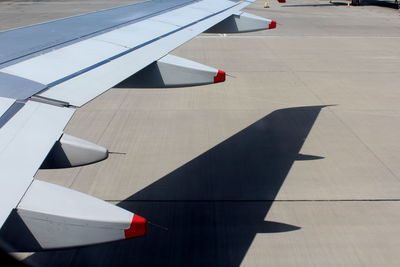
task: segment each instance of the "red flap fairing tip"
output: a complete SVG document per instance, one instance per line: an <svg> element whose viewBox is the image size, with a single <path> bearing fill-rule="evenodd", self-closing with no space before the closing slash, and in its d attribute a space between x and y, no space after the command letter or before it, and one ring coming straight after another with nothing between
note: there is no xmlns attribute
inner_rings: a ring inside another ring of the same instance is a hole
<svg viewBox="0 0 400 267"><path fill-rule="evenodd" d="M226 73L224 71L220 70L219 69L216 76L214 76L214 83L224 82L226 79Z"/></svg>

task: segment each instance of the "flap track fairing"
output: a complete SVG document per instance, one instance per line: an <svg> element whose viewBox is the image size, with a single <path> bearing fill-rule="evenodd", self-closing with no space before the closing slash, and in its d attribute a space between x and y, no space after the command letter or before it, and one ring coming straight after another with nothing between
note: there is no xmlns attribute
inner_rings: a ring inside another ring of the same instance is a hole
<svg viewBox="0 0 400 267"><path fill-rule="evenodd" d="M205 31L207 33L242 33L247 32L264 30L276 28L276 21L253 15L248 13L243 12L241 13L235 14L229 17Z"/></svg>
<svg viewBox="0 0 400 267"><path fill-rule="evenodd" d="M50 169L65 168L81 166L91 164L106 159L108 156L108 150L103 147L85 140L69 135L63 134L61 138L57 141L42 164L41 169Z"/></svg>
<svg viewBox="0 0 400 267"><path fill-rule="evenodd" d="M182 87L203 85L222 82L225 81L225 72L190 60L171 55L168 55L153 63L118 85L119 88L159 88Z"/></svg>
<svg viewBox="0 0 400 267"><path fill-rule="evenodd" d="M28 229L24 231L16 229L13 231L7 231L8 235L6 238L7 243L12 244L17 244L20 251L28 251L64 248L95 244L138 237L143 236L147 234L147 220L138 215L99 199L70 189L35 179L17 207L15 216L19 216L18 220L24 223L22 228ZM20 240L35 240L36 247L22 247L26 244ZM17 234L13 237L10 233L15 232ZM11 227L16 228L15 224Z"/></svg>

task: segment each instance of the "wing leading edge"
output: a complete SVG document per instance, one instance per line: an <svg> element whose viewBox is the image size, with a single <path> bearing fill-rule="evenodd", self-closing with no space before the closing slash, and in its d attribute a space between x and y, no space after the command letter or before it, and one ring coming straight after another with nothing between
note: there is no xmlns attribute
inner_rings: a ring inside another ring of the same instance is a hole
<svg viewBox="0 0 400 267"><path fill-rule="evenodd" d="M0 115L0 193L2 200L0 207L0 236L15 247L24 236L8 229L18 227L12 222L17 218L36 245L36 249L50 249L95 244L145 235L147 231L147 221L140 216L90 196L69 189L32 179L43 163L58 162L58 166L71 167L98 161L107 157L107 150L82 140L64 135L63 131L76 109L132 75L142 85L145 80L150 81L150 87L155 85L153 77L159 75L157 86L163 87L199 85L225 81L225 72L170 55L171 51L203 32L235 33L273 28L277 25L274 21L251 15L239 11L254 1L214 0L174 0L168 1L154 0L36 25L0 33Z"/></svg>

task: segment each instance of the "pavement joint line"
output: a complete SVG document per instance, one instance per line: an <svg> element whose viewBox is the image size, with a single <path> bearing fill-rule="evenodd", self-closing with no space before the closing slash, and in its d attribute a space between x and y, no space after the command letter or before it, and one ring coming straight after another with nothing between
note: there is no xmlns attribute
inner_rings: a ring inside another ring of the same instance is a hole
<svg viewBox="0 0 400 267"><path fill-rule="evenodd" d="M282 39L286 38L291 39L400 39L400 36L306 36L308 35L303 36L299 35L299 36L294 35L282 36L257 36L253 35L235 36L224 36L220 35L204 36L201 35L196 37L196 39L263 39L278 38L276 39L282 38Z"/></svg>
<svg viewBox="0 0 400 267"><path fill-rule="evenodd" d="M104 200L107 202L117 202L122 203L127 202L131 203L135 202L140 203L148 203L152 202L165 203L236 203L241 202L239 203L264 202L400 202L400 199L385 199L378 198L374 199L297 199L275 200L268 199L248 200L154 200L156 199L148 200Z"/></svg>
<svg viewBox="0 0 400 267"><path fill-rule="evenodd" d="M312 70L308 71L304 70L296 70L292 72L301 73L318 73L337 74L364 74L368 73L375 74L397 74L400 72L398 71L351 71L336 71L338 70L332 71L328 71L330 70L324 71L318 71ZM265 70L259 70L261 71L256 70L253 70L249 71L242 71L242 73L265 73ZM271 70L273 71L268 71L268 73L287 73L287 71L281 70L283 71L275 70ZM239 71L235 71L233 72L237 72Z"/></svg>

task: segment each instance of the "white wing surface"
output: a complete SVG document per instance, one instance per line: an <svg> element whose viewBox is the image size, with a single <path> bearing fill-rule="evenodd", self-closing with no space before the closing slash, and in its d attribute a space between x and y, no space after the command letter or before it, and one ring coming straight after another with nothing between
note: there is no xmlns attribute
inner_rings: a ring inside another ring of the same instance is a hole
<svg viewBox="0 0 400 267"><path fill-rule="evenodd" d="M50 249L100 243L145 235L147 230L146 219L115 206L81 193L32 179L39 168L73 167L92 163L107 158L107 149L77 138L66 135L62 132L76 109L126 79L137 79L139 84L155 87L188 86L225 81L225 73L216 69L170 55L171 51L203 32L241 32L274 28L276 22L239 11L254 1L220 0L154 0L11 30L0 33L0 227L0 237L13 246L20 247L26 238L34 241L35 249ZM24 231L12 230L17 227L24 227Z"/></svg>

